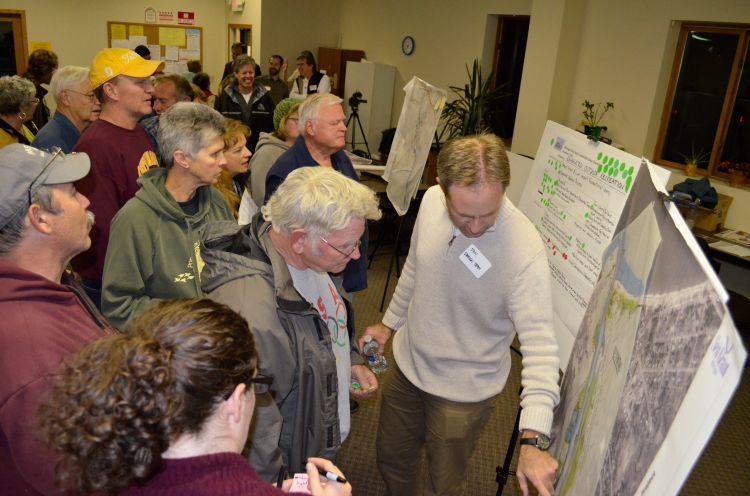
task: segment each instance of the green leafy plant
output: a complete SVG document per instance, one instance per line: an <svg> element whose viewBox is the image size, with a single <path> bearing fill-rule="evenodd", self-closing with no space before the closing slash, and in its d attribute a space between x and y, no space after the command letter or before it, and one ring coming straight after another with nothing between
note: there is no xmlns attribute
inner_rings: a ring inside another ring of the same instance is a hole
<svg viewBox="0 0 750 496"><path fill-rule="evenodd" d="M582 104L584 108L583 113L584 119L581 124L584 126L593 127L601 127L600 123L605 114L610 110L614 108L614 102L609 102L603 103L601 102L593 103L585 99Z"/></svg>
<svg viewBox="0 0 750 496"><path fill-rule="evenodd" d="M704 152L703 149L696 151L694 144L691 144L691 150L690 154L680 154L686 162L686 164L693 164L697 166L706 161L710 156L710 152Z"/></svg>
<svg viewBox="0 0 750 496"><path fill-rule="evenodd" d="M447 133L447 139L455 137L482 133L490 130L487 123L495 109L497 102L509 95L500 88L492 89L493 83L493 78L483 78L479 60L475 59L471 70L466 66L468 81L463 87L453 86L448 87L457 98L446 104L441 114L444 124L438 139L442 141L443 135Z"/></svg>

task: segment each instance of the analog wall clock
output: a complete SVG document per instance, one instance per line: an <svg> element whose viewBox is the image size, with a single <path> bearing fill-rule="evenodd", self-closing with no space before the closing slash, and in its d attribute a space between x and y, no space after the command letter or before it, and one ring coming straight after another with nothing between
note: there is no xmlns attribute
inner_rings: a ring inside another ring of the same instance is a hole
<svg viewBox="0 0 750 496"><path fill-rule="evenodd" d="M405 55L409 56L413 54L415 49L415 42L413 37L408 35L403 38L401 47L402 51Z"/></svg>

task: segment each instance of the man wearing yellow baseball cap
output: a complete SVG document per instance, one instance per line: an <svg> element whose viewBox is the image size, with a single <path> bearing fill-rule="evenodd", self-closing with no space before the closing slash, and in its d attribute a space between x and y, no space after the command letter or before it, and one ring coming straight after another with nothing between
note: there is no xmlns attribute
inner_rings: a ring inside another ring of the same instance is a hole
<svg viewBox="0 0 750 496"><path fill-rule="evenodd" d="M115 214L138 190L137 179L149 169L159 165L147 132L138 124L139 119L151 113L152 75L164 68L164 62L146 60L133 51L125 48L106 48L96 54L90 66L90 81L95 94L102 106L100 117L83 134L73 150L87 153L91 160L91 173L76 183L78 190L88 197L91 203L90 208L96 215L98 221L91 233L92 245L90 249L74 258L72 262L74 268L81 276L82 284L93 301L100 307L102 273L109 236L109 225Z"/></svg>

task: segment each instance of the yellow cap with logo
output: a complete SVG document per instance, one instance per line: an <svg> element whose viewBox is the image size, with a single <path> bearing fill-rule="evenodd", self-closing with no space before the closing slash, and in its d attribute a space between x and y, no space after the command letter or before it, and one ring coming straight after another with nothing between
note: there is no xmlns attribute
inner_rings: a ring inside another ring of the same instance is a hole
<svg viewBox="0 0 750 496"><path fill-rule="evenodd" d="M90 73L90 80L92 88L96 88L117 76L122 75L133 77L148 77L163 69L165 62L157 61L153 61L144 59L135 52L126 48L105 48L96 54L91 64Z"/></svg>

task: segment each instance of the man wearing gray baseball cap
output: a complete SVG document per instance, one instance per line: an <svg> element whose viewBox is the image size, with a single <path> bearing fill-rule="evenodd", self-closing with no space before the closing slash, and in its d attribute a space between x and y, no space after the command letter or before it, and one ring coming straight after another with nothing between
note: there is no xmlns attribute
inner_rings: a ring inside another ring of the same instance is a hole
<svg viewBox="0 0 750 496"><path fill-rule="evenodd" d="M90 246L89 232L93 224L93 217L87 210L89 202L72 184L89 173L90 163L87 154L48 153L22 144L13 144L0 149L0 317L0 420L0 488L8 494L54 494L54 459L36 433L36 411L62 361L91 341L112 331L105 320L65 271L70 259Z"/></svg>

